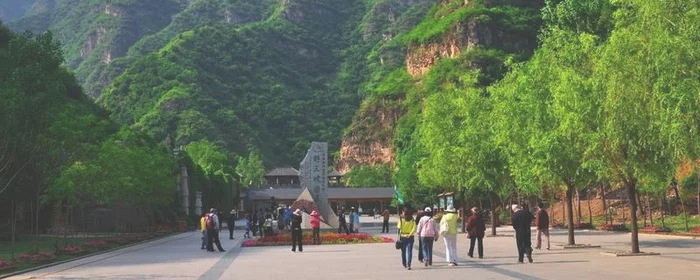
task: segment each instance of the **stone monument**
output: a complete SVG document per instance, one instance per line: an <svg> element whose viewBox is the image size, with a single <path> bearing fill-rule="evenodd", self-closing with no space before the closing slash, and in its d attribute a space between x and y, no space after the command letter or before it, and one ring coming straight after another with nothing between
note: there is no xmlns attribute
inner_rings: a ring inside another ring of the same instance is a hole
<svg viewBox="0 0 700 280"><path fill-rule="evenodd" d="M327 166L328 160L328 145L324 142L312 142L311 146L308 151L305 157L300 164L300 177L301 187L306 189L310 193L311 197L318 207L319 212L326 223L334 227L338 225L337 217L331 208L328 198L327 190L328 186Z"/></svg>

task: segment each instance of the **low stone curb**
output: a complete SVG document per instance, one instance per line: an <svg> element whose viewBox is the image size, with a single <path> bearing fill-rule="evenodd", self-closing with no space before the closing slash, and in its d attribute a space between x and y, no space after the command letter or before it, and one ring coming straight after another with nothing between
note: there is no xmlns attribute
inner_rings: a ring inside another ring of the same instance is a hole
<svg viewBox="0 0 700 280"><path fill-rule="evenodd" d="M103 251L101 251L69 259L51 263L11 273L3 275L0 275L0 279L3 279L39 270L56 266L70 262L76 261L95 256L133 247L140 245L146 244L151 242L160 241L164 239L173 237L184 233L180 232L169 235L167 235L144 241L136 243L129 244Z"/></svg>
<svg viewBox="0 0 700 280"><path fill-rule="evenodd" d="M647 235L658 236L671 237L685 239L700 239L700 235L686 234L681 234L670 232L672 233L654 232L641 232L640 230L639 234L643 234Z"/></svg>
<svg viewBox="0 0 700 280"><path fill-rule="evenodd" d="M598 245L582 244L578 244L574 245L563 245L563 248L566 249L583 249L596 248L600 248L602 247Z"/></svg>
<svg viewBox="0 0 700 280"><path fill-rule="evenodd" d="M640 256L652 256L661 255L661 253L649 252L631 253L633 252L601 252L602 255L612 256L617 257L621 257Z"/></svg>

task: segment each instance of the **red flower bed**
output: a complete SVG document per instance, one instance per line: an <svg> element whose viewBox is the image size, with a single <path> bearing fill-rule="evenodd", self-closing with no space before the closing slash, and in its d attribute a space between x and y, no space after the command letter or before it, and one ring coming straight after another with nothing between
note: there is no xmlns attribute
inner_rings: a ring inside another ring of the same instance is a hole
<svg viewBox="0 0 700 280"><path fill-rule="evenodd" d="M574 226L575 229L593 229L593 226L589 223L576 223Z"/></svg>
<svg viewBox="0 0 700 280"><path fill-rule="evenodd" d="M640 230L643 232L671 232L671 230L670 229L656 226L647 226L643 228Z"/></svg>
<svg viewBox="0 0 700 280"><path fill-rule="evenodd" d="M16 267L17 263L15 262L10 261L0 260L0 270L5 269L12 268Z"/></svg>
<svg viewBox="0 0 700 280"><path fill-rule="evenodd" d="M109 247L109 245L106 241L102 240L96 240L94 241L88 241L82 244L86 247L89 248L104 248Z"/></svg>
<svg viewBox="0 0 700 280"><path fill-rule="evenodd" d="M60 249L60 252L65 254L72 255L76 255L84 252L84 250L82 247L78 246L71 245L67 245Z"/></svg>
<svg viewBox="0 0 700 280"><path fill-rule="evenodd" d="M694 233L700 233L700 227L695 227L693 230Z"/></svg>
<svg viewBox="0 0 700 280"><path fill-rule="evenodd" d="M48 252L38 252L34 253L30 253L24 254L19 255L19 259L23 260L24 261L35 262L39 262L48 261L56 259L56 255L52 253Z"/></svg>
<svg viewBox="0 0 700 280"><path fill-rule="evenodd" d="M113 238L108 238L104 240L106 242L112 244L124 245L130 243L130 241L124 238L118 237L111 237Z"/></svg>
<svg viewBox="0 0 700 280"><path fill-rule="evenodd" d="M608 231L629 231L625 224L603 224L598 227L599 230Z"/></svg>
<svg viewBox="0 0 700 280"><path fill-rule="evenodd" d="M390 243L395 241L391 238L369 235L371 234L351 234L349 235L326 232L321 234L321 244L348 244L371 243ZM242 247L269 246L273 246L292 245L291 234L279 234L281 235L267 236L262 238L247 240L242 243ZM311 244L313 240L311 232L304 232L303 237L303 244Z"/></svg>

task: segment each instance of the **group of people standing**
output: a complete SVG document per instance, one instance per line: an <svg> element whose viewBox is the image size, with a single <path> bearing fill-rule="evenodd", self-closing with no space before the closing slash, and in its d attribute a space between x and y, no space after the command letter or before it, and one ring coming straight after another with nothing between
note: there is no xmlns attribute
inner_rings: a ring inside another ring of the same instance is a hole
<svg viewBox="0 0 700 280"><path fill-rule="evenodd" d="M214 247L215 244L219 252L225 252L221 245L219 237L219 233L222 227L219 217L215 208L211 208L209 213L204 213L200 219L200 230L202 234L202 240L201 249L204 250L205 249L210 252L215 252ZM229 239L233 239L233 224L229 223L228 227L231 234ZM232 211L232 216L234 213Z"/></svg>
<svg viewBox="0 0 700 280"><path fill-rule="evenodd" d="M413 249L417 235L418 244L418 259L426 268L433 265L433 245L441 236L444 242L446 255L446 260L450 266L457 266L458 255L456 246L457 236L458 214L453 206L448 205L438 223L434 218L434 212L430 207L426 207L421 211L417 212L414 219L413 212L407 208L404 209L397 225L399 238L397 248L401 250L401 261L405 269L411 270ZM512 225L515 230L518 253L518 262L523 263L526 256L529 262L533 262L532 255L533 250L531 246L531 225L534 219L537 230L537 242L536 249L541 249L541 236L545 236L547 240L547 249L550 250L549 235L549 218L543 204L540 202L536 217L518 205L512 205ZM486 229L485 222L479 209L475 206L471 211L471 215L466 222L467 239L471 240L467 256L473 259L476 247L479 260L484 257L483 242Z"/></svg>

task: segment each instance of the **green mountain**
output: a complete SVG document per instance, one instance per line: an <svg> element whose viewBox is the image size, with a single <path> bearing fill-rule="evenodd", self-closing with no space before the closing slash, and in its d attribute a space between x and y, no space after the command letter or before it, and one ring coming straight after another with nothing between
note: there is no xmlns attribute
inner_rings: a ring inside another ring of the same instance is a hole
<svg viewBox="0 0 700 280"><path fill-rule="evenodd" d="M325 140L338 149L343 130L350 124L352 117L367 93L362 84L367 80L369 61L367 56L376 46L413 27L435 2L428 0L323 1L319 0L165 0L147 1L125 0L58 0L44 2L45 9L25 13L7 24L14 30L28 30L38 33L49 30L61 41L67 66L73 70L86 92L111 113L113 118L122 123L136 126L157 139L164 139L169 135L181 146L200 139L208 139L225 148L231 156L246 154L248 150L260 150L267 165L297 164L311 140Z"/></svg>

